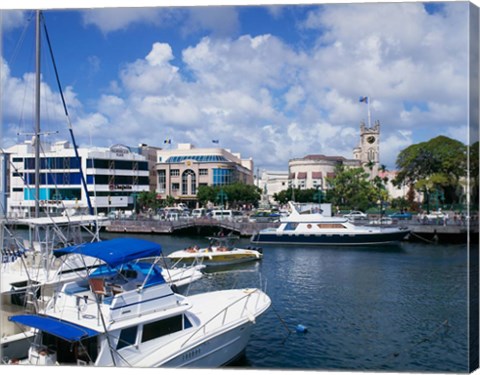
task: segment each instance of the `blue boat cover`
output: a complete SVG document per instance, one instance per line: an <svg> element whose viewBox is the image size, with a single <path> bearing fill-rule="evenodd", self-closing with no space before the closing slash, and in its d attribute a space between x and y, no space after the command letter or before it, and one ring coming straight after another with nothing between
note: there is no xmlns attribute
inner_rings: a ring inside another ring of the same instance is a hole
<svg viewBox="0 0 480 375"><path fill-rule="evenodd" d="M135 238L118 238L110 240L89 243L85 243L68 247L62 249L54 250L54 255L58 257L69 254L77 254L94 257L100 259L112 267L143 258L154 257L161 255L161 247L158 243Z"/></svg>
<svg viewBox="0 0 480 375"><path fill-rule="evenodd" d="M18 323L45 331L53 335L64 339L71 342L78 341L86 338L95 336L99 334L97 331L68 322L56 319L52 317L30 314L32 315L18 315L9 317L10 321Z"/></svg>

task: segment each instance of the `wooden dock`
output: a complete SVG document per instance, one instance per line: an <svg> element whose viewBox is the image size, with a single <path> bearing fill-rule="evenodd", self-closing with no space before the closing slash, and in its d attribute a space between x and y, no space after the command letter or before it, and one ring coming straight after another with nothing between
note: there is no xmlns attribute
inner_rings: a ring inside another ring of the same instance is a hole
<svg viewBox="0 0 480 375"><path fill-rule="evenodd" d="M246 220L237 222L225 220L221 221L209 218L196 218L185 220L171 221L147 219L127 220L115 220L105 224L105 230L114 233L135 233L167 235L170 234L180 234L185 233L192 234L217 233L221 231L227 232L233 232L243 237L249 237L261 230L266 228L278 226L278 223L259 223L251 222ZM409 227L412 233L406 238L410 241L421 241L431 243L468 243L466 242L478 243L478 225L471 226L469 231L466 225L459 224L439 225L424 224L406 221L396 224Z"/></svg>

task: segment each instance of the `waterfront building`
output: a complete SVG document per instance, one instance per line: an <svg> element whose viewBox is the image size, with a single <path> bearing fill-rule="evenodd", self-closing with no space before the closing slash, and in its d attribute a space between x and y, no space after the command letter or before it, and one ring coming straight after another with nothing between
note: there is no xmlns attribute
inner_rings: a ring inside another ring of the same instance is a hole
<svg viewBox="0 0 480 375"><path fill-rule="evenodd" d="M144 144L140 144L136 150L137 153L144 156L148 162L149 178L149 182L150 188L148 189L152 192L155 192L157 185L157 172L156 168L157 158L157 154L161 149L161 148Z"/></svg>
<svg viewBox="0 0 480 375"><path fill-rule="evenodd" d="M169 196L181 201L195 201L198 187L203 185L208 186L220 186L240 182L246 184L253 184L253 158L243 159L240 154L231 152L230 150L221 148L197 148L191 144L178 144L176 149L165 149L157 151L157 166L156 166L158 178L157 191L158 196L163 199Z"/></svg>
<svg viewBox="0 0 480 375"><path fill-rule="evenodd" d="M341 156L327 156L319 154L311 154L302 158L292 159L289 162L289 187L301 189L311 189L328 190L329 186L328 185L327 178L335 177L335 170L337 166L342 165L346 167L361 167L361 162L356 159L347 159Z"/></svg>
<svg viewBox="0 0 480 375"><path fill-rule="evenodd" d="M135 209L136 197L140 191L149 191L149 177L148 162L145 157L134 152L129 147L122 145L115 145L108 148L77 148L79 158L68 141L61 141L51 144L42 142L40 160L40 171L39 192L40 208L52 212L68 209L75 209L85 211L88 207L88 199L98 213L103 212L131 210ZM14 217L23 217L28 215L35 206L36 191L35 184L35 160L34 145L32 141L25 141L24 143L13 146L6 151L11 154L10 189L7 205L8 215ZM88 196L83 187L82 174L87 188Z"/></svg>
<svg viewBox="0 0 480 375"><path fill-rule="evenodd" d="M328 156L320 154L314 154L308 155L302 158L291 159L289 162L289 187L303 189L311 189L328 190L329 187L327 178L335 176L335 170L337 166L342 165L348 168L354 168L363 167L371 179L379 174L379 165L380 151L379 147L380 141L380 124L377 120L374 126L369 128L362 121L360 125L360 138L358 146L353 149L353 159L348 159L342 156Z"/></svg>

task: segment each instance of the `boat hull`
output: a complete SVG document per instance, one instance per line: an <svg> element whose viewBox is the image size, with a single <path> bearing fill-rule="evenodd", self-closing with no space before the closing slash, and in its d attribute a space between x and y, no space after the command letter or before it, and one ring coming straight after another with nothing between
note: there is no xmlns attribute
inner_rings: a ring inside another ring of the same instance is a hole
<svg viewBox="0 0 480 375"><path fill-rule="evenodd" d="M181 258L176 258L172 257L170 259L176 262L189 262L193 263L195 261L203 265L208 267L219 266L225 266L244 263L249 262L256 261L261 259L261 257L243 256L234 256L236 257L217 255L215 255L210 257L208 256L199 257L192 259L180 257Z"/></svg>
<svg viewBox="0 0 480 375"><path fill-rule="evenodd" d="M336 246L340 245L349 246L372 245L378 245L401 241L409 234L410 230L401 230L399 231L381 232L377 233L335 234L278 234L274 232L263 233L261 232L253 236L252 237L251 242L259 244L282 244L305 245L327 245Z"/></svg>
<svg viewBox="0 0 480 375"><path fill-rule="evenodd" d="M199 345L195 345L192 349L161 365L161 367L169 367L174 368L178 367L197 368L217 368L232 362L240 356L245 350L252 332L253 324L249 322L228 331L221 335L212 338Z"/></svg>

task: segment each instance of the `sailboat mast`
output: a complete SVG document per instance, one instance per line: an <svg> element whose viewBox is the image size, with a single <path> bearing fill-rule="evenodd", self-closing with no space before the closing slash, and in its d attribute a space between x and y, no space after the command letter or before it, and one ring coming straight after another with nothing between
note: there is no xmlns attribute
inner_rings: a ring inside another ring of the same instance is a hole
<svg viewBox="0 0 480 375"><path fill-rule="evenodd" d="M39 217L40 187L40 68L41 70L40 61L41 63L40 54L40 47L41 49L40 40L40 21L41 11L37 9L36 14L36 65L35 98L35 169L35 217Z"/></svg>

